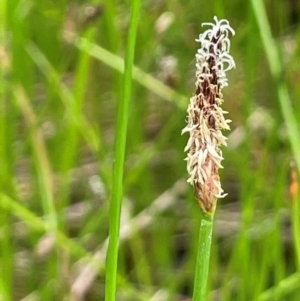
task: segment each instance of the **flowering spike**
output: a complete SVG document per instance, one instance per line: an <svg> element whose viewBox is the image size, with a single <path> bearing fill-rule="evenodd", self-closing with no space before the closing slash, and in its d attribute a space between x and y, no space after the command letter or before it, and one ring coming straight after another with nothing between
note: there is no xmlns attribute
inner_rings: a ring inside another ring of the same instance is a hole
<svg viewBox="0 0 300 301"><path fill-rule="evenodd" d="M214 16L215 23L203 23L202 26L210 26L211 28L202 33L196 41L200 42L201 46L196 53L196 93L190 98L190 102L188 108L187 126L182 130L182 133L189 132L190 136L187 145L184 150L188 152L186 160L189 177L188 182L194 186L196 196L203 210L208 213L213 213L215 210L217 199L225 196L223 189L222 189L218 173L218 169L222 167L221 161L223 160L222 153L219 147L226 144L226 140L221 131L225 129L230 129L228 124L232 121L224 118L223 114L228 112L223 111L220 106L223 102L222 88L228 85L226 73L230 69L235 68L235 63L229 52L230 47L229 32L234 35L234 31L230 26L227 20L219 20Z"/></svg>

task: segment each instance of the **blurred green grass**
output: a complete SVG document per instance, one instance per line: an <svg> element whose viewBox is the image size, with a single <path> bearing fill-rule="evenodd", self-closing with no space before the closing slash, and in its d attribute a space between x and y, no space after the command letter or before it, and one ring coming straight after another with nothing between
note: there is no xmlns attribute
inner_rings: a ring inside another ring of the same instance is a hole
<svg viewBox="0 0 300 301"><path fill-rule="evenodd" d="M194 39L202 32L201 23L211 21L214 15L229 20L236 33L232 40L231 50L238 68L229 74L229 85L224 91L224 106L233 122L228 147L223 150L225 159L221 177L224 189L230 194L218 203L210 269L208 300L299 300L299 256L294 233L298 233L299 214L296 203L300 199L289 195L290 161L299 162L299 154L291 146L295 142L277 94L280 86L286 85L291 104L286 103L296 121L294 136L299 132L300 64L300 5L295 1L282 2L264 1L268 18L262 21L269 23L279 56L275 61L267 56L251 4L240 1L187 2L175 1L142 1L135 60L135 70L128 128L120 248L119 257L118 300L189 300L192 292L200 213L191 188L184 183L187 177L183 149L188 137L179 135L185 124L185 105L194 91L194 56L198 46ZM117 103L122 96L120 87L130 8L130 2L45 1L11 0L0 3L1 41L0 128L0 300L104 300L105 271L104 264L108 231L108 203L110 199ZM273 63L283 67L276 79L269 66Z"/></svg>

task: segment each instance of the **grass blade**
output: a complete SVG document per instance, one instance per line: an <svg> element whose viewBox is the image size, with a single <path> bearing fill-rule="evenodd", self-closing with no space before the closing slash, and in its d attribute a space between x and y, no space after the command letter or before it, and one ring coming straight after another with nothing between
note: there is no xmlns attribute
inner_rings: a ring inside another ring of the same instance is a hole
<svg viewBox="0 0 300 301"><path fill-rule="evenodd" d="M267 60L270 68L271 74L274 80L277 85L277 93L279 102L283 116L285 122L287 127L287 131L293 152L295 157L295 161L299 172L300 170L300 140L299 131L296 118L292 110L292 106L287 87L286 83L282 81L283 67L282 69L279 53L276 46L275 42L272 37L270 27L267 21L268 20L266 12L262 1L258 0L251 0L251 4L261 37L262 42L266 55Z"/></svg>
<svg viewBox="0 0 300 301"><path fill-rule="evenodd" d="M115 144L115 161L113 175L112 195L111 199L109 217L110 217L109 230L109 241L107 257L106 272L107 270L106 279L105 301L114 301L116 294L117 272L118 248L119 242L120 215L123 192L123 177L127 129L129 109L129 105L131 96L132 70L133 66L135 46L140 5L140 0L134 0L132 4L131 19L128 36L125 64L125 70L122 91L122 98L119 103L117 122L117 130Z"/></svg>

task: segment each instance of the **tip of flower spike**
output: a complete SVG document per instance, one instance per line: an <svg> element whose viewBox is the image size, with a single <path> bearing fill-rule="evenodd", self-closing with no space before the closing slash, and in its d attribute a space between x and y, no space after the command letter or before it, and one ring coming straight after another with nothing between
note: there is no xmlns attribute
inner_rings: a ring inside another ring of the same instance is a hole
<svg viewBox="0 0 300 301"><path fill-rule="evenodd" d="M210 22L206 22L202 23L202 27L205 26L210 26L218 28L225 30L230 31L232 35L235 35L235 31L233 29L229 24L229 21L226 19L222 19L218 20L217 16L214 16L214 18L215 24Z"/></svg>

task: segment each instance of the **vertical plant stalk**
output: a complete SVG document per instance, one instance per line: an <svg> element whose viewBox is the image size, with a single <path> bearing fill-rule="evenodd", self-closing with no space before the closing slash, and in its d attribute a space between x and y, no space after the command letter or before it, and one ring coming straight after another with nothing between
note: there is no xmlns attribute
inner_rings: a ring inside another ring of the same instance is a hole
<svg viewBox="0 0 300 301"><path fill-rule="evenodd" d="M119 234L121 209L123 193L123 177L127 129L129 110L129 104L131 96L132 72L134 59L134 55L140 5L140 0L132 0L131 19L129 29L125 61L124 78L122 88L122 97L118 109L115 149L115 160L113 173L112 194L110 205L109 218L109 241L107 253L106 267L105 301L116 301L116 295L117 268L118 258Z"/></svg>
<svg viewBox="0 0 300 301"><path fill-rule="evenodd" d="M280 106L287 130L287 134L289 137L291 148L294 154L294 159L299 173L300 171L300 138L299 133L298 122L295 115L293 111L293 106L289 94L287 84L282 80L283 76L283 69L278 48L273 38L267 16L263 1L257 0L252 0L250 1L252 8L254 17L257 24L258 29L264 49L269 66L271 74L276 85L277 89L277 95Z"/></svg>
<svg viewBox="0 0 300 301"><path fill-rule="evenodd" d="M213 219L214 215L205 214L200 223L200 227L198 245L198 249L196 265L194 284L193 299L195 301L202 301L206 300L206 291L208 274L209 266L210 255L212 236L213 223Z"/></svg>
<svg viewBox="0 0 300 301"><path fill-rule="evenodd" d="M204 213L200 226L199 241L194 290L194 301L205 300L212 232L213 222L213 218L217 203L217 199L225 196L224 192L221 186L218 169L222 167L221 162L223 158L220 146L226 146L226 137L223 136L222 130L230 130L229 126L230 120L224 118L226 111L222 110L221 105L223 102L222 88L228 85L228 81L225 73L236 66L229 52L230 48L229 32L234 35L234 31L230 26L228 20L219 20L214 16L215 23L203 23L203 25L212 27L199 36L198 41L201 45L196 54L196 93L191 97L187 112L187 126L183 129L182 133L188 132L190 135L185 151L187 151L187 169L190 176L187 181L194 187L195 195Z"/></svg>

